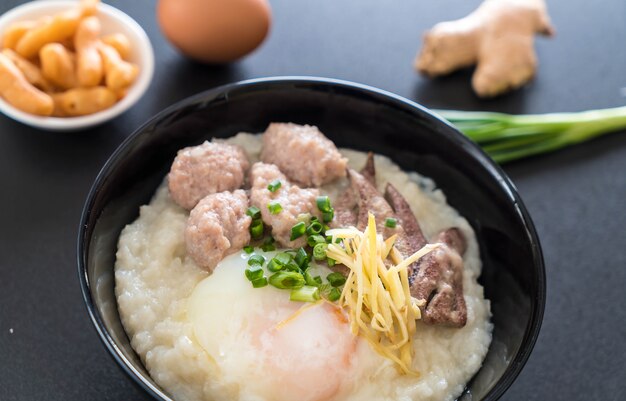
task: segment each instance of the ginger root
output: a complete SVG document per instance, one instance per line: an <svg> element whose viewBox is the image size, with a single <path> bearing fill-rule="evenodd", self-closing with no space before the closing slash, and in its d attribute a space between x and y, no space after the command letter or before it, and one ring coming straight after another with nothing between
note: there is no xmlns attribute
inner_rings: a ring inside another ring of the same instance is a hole
<svg viewBox="0 0 626 401"><path fill-rule="evenodd" d="M547 36L553 35L554 31L543 0L485 0L474 12L459 20L443 22L436 25L424 35L424 46L415 61L415 68L427 76L437 76L447 74L464 67L477 66L472 78L472 87L479 97L492 97L522 86L533 77L538 62L533 46L534 33L538 33Z"/></svg>

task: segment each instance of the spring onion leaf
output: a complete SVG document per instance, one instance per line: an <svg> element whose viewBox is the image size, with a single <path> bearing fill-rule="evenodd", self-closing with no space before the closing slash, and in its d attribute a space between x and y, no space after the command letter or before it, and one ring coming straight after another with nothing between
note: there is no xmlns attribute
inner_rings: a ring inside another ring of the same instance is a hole
<svg viewBox="0 0 626 401"><path fill-rule="evenodd" d="M267 188L271 193L275 192L280 188L282 184L280 180L273 180L267 187Z"/></svg>
<svg viewBox="0 0 626 401"><path fill-rule="evenodd" d="M264 273L262 267L259 265L251 265L250 267L245 270L245 274L249 281L252 281L257 279L262 278Z"/></svg>
<svg viewBox="0 0 626 401"><path fill-rule="evenodd" d="M250 254L254 252L254 247L252 246L244 246L243 249L246 254Z"/></svg>
<svg viewBox="0 0 626 401"><path fill-rule="evenodd" d="M292 227L291 232L290 240L293 241L298 238L305 234L306 228L306 224L303 222L299 222Z"/></svg>
<svg viewBox="0 0 626 401"><path fill-rule="evenodd" d="M320 299L319 288L314 286L303 286L299 288L292 290L290 296L290 301L311 302L315 302Z"/></svg>
<svg viewBox="0 0 626 401"><path fill-rule="evenodd" d="M313 221L306 229L306 234L309 235L317 235L321 233L323 229L323 228L322 224L318 221Z"/></svg>
<svg viewBox="0 0 626 401"><path fill-rule="evenodd" d="M277 262L275 258L273 258L268 262L267 267L270 272L275 272L279 271L283 269L284 265Z"/></svg>
<svg viewBox="0 0 626 401"><path fill-rule="evenodd" d="M397 224L397 219L393 218L387 218L385 221L385 227L391 228L395 228Z"/></svg>
<svg viewBox="0 0 626 401"><path fill-rule="evenodd" d="M249 266L257 265L261 266L265 263L266 259L265 257L261 255L256 254L249 257L247 262Z"/></svg>
<svg viewBox="0 0 626 401"><path fill-rule="evenodd" d="M310 259L308 254L304 248L300 247L297 251L294 259L297 265L303 270L304 270Z"/></svg>
<svg viewBox="0 0 626 401"><path fill-rule="evenodd" d="M253 220L259 219L261 217L261 213L260 209L254 206L250 206L246 211L246 215L250 216Z"/></svg>
<svg viewBox="0 0 626 401"><path fill-rule="evenodd" d="M275 215L280 213L283 209L281 205L278 201L270 201L267 206L271 214Z"/></svg>
<svg viewBox="0 0 626 401"><path fill-rule="evenodd" d="M310 247L314 247L319 243L324 243L326 242L323 236L319 235L312 235L307 238L307 243Z"/></svg>
<svg viewBox="0 0 626 401"><path fill-rule="evenodd" d="M337 272L332 272L334 273L330 273L327 277L327 280L333 288L334 287L339 287L345 284L346 280L346 279L342 274Z"/></svg>
<svg viewBox="0 0 626 401"><path fill-rule="evenodd" d="M316 198L316 202L318 209L322 212L328 212L331 210L331 206L330 201L328 196L319 196Z"/></svg>
<svg viewBox="0 0 626 401"><path fill-rule="evenodd" d="M280 289L293 289L300 288L305 285L305 280L302 274L296 272L286 271L280 271L275 273L269 277L269 283L273 286Z"/></svg>
<svg viewBox="0 0 626 401"><path fill-rule="evenodd" d="M313 249L313 256L316 260L321 261L325 259L326 259L326 250L328 246L325 241L324 242L316 244Z"/></svg>
<svg viewBox="0 0 626 401"><path fill-rule="evenodd" d="M332 221L334 217L334 209L331 208L330 210L322 213L323 221L326 223L328 223ZM325 229L327 229L326 227Z"/></svg>
<svg viewBox="0 0 626 401"><path fill-rule="evenodd" d="M306 285L311 286L319 286L321 283L321 277L319 284L311 274L309 270L308 270L304 272L304 277Z"/></svg>
<svg viewBox="0 0 626 401"><path fill-rule="evenodd" d="M626 106L614 108L594 110L573 113L554 113L530 115L512 115L501 113L441 110L436 111L449 121L468 137L477 143L497 162L502 163L530 156L553 151L594 138L598 136L621 130L626 129Z"/></svg>
<svg viewBox="0 0 626 401"><path fill-rule="evenodd" d="M327 263L329 267L333 267L336 263L336 261L335 260L331 258L327 258Z"/></svg>
<svg viewBox="0 0 626 401"><path fill-rule="evenodd" d="M341 291L338 288L334 287L336 288L332 288L328 294L328 300L332 302L338 301L341 295Z"/></svg>
<svg viewBox="0 0 626 401"><path fill-rule="evenodd" d="M293 259L291 255L287 253L283 252L279 253L273 258L282 265L286 265Z"/></svg>
<svg viewBox="0 0 626 401"><path fill-rule="evenodd" d="M259 288L264 287L268 285L268 280L266 277L262 277L251 281L254 288Z"/></svg>
<svg viewBox="0 0 626 401"><path fill-rule="evenodd" d="M259 220L254 220L250 226L250 233L252 238L254 239L258 239L262 237L264 229L264 225L262 220L258 219Z"/></svg>

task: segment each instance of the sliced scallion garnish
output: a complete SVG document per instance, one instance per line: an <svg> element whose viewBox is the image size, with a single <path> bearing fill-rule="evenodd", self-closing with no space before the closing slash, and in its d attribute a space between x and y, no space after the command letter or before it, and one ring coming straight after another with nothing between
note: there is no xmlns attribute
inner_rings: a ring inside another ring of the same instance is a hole
<svg viewBox="0 0 626 401"><path fill-rule="evenodd" d="M257 279L262 278L264 273L262 267L259 265L251 265L249 268L245 269L245 274L249 281L252 281Z"/></svg>
<svg viewBox="0 0 626 401"><path fill-rule="evenodd" d="M273 286L280 289L293 289L300 288L305 285L305 280L302 274L296 272L286 271L280 271L275 273L269 277L269 283Z"/></svg>
<svg viewBox="0 0 626 401"><path fill-rule="evenodd" d="M282 253L279 253L273 258L277 260L278 264L279 262L281 265L285 265L287 264L292 260L292 256L289 254L284 252L280 252Z"/></svg>
<svg viewBox="0 0 626 401"><path fill-rule="evenodd" d="M335 287L330 290L328 294L328 300L332 302L338 301L341 295L341 291L337 288Z"/></svg>
<svg viewBox="0 0 626 401"><path fill-rule="evenodd" d="M306 228L306 224L303 222L299 222L292 227L291 232L290 240L293 241L298 238L305 234Z"/></svg>
<svg viewBox="0 0 626 401"><path fill-rule="evenodd" d="M277 272L283 269L284 266L285 265L280 263L274 258L268 262L267 267L270 272Z"/></svg>
<svg viewBox="0 0 626 401"><path fill-rule="evenodd" d="M315 302L320 299L319 287L314 286L310 286L306 285L291 291L290 298L291 301L310 302Z"/></svg>
<svg viewBox="0 0 626 401"><path fill-rule="evenodd" d="M309 270L308 270L303 274L305 281L306 285L313 286L319 286L321 283L321 279L320 277L320 282L319 284L311 274Z"/></svg>
<svg viewBox="0 0 626 401"><path fill-rule="evenodd" d="M328 243L327 245L325 241L315 245L313 249L313 256L316 260L321 261L325 259L326 259L326 250L328 247Z"/></svg>
<svg viewBox="0 0 626 401"><path fill-rule="evenodd" d="M254 206L250 206L246 211L246 215L250 216L253 220L259 219L261 217L261 213L260 209Z"/></svg>
<svg viewBox="0 0 626 401"><path fill-rule="evenodd" d="M384 223L385 227L390 228L395 228L397 223L397 219L393 218L387 218Z"/></svg>
<svg viewBox="0 0 626 401"><path fill-rule="evenodd" d="M268 285L268 281L266 277L262 277L251 281L253 287L255 288L259 288L264 287Z"/></svg>
<svg viewBox="0 0 626 401"><path fill-rule="evenodd" d="M258 239L262 237L264 229L264 225L262 220L258 219L259 220L253 220L252 224L250 226L250 233L252 238L254 239Z"/></svg>
<svg viewBox="0 0 626 401"><path fill-rule="evenodd" d="M268 190L273 193L274 192L276 192L281 186L282 185L280 180L277 179L277 180L272 181L267 187Z"/></svg>
<svg viewBox="0 0 626 401"><path fill-rule="evenodd" d="M261 255L256 254L249 257L247 263L250 266L257 265L261 266L265 263L266 259L265 257Z"/></svg>
<svg viewBox="0 0 626 401"><path fill-rule="evenodd" d="M303 270L305 270L307 264L308 264L309 260L309 256L305 249L301 247L297 250L297 251L294 259L297 265Z"/></svg>
<svg viewBox="0 0 626 401"><path fill-rule="evenodd" d="M346 280L346 279L342 274L337 272L332 272L334 273L330 273L327 277L327 280L332 287L339 287L345 284Z"/></svg>
<svg viewBox="0 0 626 401"><path fill-rule="evenodd" d="M323 236L319 235L312 235L307 238L307 244L311 247L313 248L314 247L319 243L324 243L326 242Z"/></svg>
<svg viewBox="0 0 626 401"><path fill-rule="evenodd" d="M324 222L327 223L331 222L333 220L334 216L334 209L331 208L329 211L326 211L322 213L322 217Z"/></svg>
<svg viewBox="0 0 626 401"><path fill-rule="evenodd" d="M243 249L245 253L250 254L254 252L254 247L252 246L244 246Z"/></svg>
<svg viewBox="0 0 626 401"><path fill-rule="evenodd" d="M267 207L271 214L275 215L280 213L283 209L281 205L278 201L272 201L268 203Z"/></svg>
<svg viewBox="0 0 626 401"><path fill-rule="evenodd" d="M317 235L321 233L323 229L323 228L322 224L318 221L313 221L306 229L306 234L309 235Z"/></svg>
<svg viewBox="0 0 626 401"><path fill-rule="evenodd" d="M330 201L328 196L319 196L316 198L316 202L318 209L322 212L327 212L331 210L331 206Z"/></svg>

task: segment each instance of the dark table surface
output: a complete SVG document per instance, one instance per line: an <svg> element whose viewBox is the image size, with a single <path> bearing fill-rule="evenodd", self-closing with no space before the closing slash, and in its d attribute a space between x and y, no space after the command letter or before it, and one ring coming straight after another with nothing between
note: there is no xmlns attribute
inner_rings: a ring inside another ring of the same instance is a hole
<svg viewBox="0 0 626 401"><path fill-rule="evenodd" d="M376 86L417 101L429 107L503 111L514 113L538 113L610 107L626 105L626 3L622 0L559 0L548 4L559 35L551 40L539 39L536 46L541 64L536 79L520 91L489 101L480 100L471 93L468 71L430 82L412 71L412 60L420 45L420 33L438 21L461 17L478 5L478 0L397 1L363 0L342 1L272 0L274 22L269 38L256 52L239 63L213 68L186 61L167 44L156 25L154 0L114 1L109 2L137 20L148 33L156 52L156 73L149 91L135 107L117 119L89 132L63 134L38 131L0 115L0 400L143 400L149 397L128 378L107 353L90 322L80 294L76 269L76 239L82 204L99 169L124 138L149 117L173 102L220 84L253 77L285 75L312 75L345 79ZM515 182L535 222L543 247L547 269L548 295L543 328L534 351L520 376L503 398L509 400L623 400L626 395L626 132L621 132L552 154L509 164L504 168ZM22 1L2 0L0 12L8 10Z"/></svg>

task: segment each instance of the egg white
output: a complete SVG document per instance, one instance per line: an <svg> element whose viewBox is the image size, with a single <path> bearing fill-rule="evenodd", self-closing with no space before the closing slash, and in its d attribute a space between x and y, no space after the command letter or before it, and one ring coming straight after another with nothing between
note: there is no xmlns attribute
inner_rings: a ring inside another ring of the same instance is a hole
<svg viewBox="0 0 626 401"><path fill-rule="evenodd" d="M224 384L239 387L239 398L243 400L281 400L318 401L331 399L349 385L347 380L355 364L353 358L358 341L351 333L346 317L335 307L327 303L312 304L290 301L289 292L272 287L254 288L244 275L249 255L242 252L231 255L220 262L213 274L197 284L188 302L188 318L193 323L195 339L219 366ZM326 267L314 266L314 273L324 276L331 272ZM264 254L268 260L276 254L271 252Z"/></svg>

